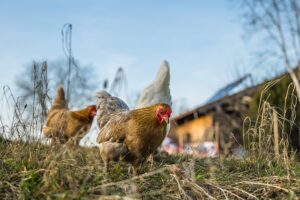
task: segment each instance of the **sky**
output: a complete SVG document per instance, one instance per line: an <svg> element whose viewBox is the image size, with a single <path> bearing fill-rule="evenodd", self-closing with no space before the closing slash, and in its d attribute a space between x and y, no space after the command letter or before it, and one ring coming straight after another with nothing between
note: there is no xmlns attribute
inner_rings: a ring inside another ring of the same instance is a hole
<svg viewBox="0 0 300 200"><path fill-rule="evenodd" d="M247 72L251 57L253 45L243 39L244 30L241 22L238 9L230 0L215 0L209 1L191 0L187 1L173 0L143 0L100 0L78 1L65 0L39 1L27 0L23 1L1 1L0 9L0 86L9 85L15 90L14 83L17 75L21 73L26 65L30 64L34 60L45 60L52 61L64 57L61 41L61 28L66 23L72 23L73 27L72 37L73 56L84 65L93 65L99 83L105 78L113 78L118 67L122 66L125 70L130 94L134 94L142 90L153 80L162 61L166 60L170 63L171 77L170 87L173 101L183 102L189 109L202 104L219 89L235 79L236 68L243 68ZM99 84L99 90L103 86Z"/></svg>

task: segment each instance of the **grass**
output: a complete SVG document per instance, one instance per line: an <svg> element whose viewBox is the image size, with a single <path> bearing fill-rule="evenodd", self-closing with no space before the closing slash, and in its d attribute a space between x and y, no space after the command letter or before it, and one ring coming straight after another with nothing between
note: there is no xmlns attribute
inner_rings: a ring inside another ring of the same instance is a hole
<svg viewBox="0 0 300 200"><path fill-rule="evenodd" d="M0 199L97 199L101 197L105 199L116 199L123 197L130 199L234 199L297 199L300 195L300 163L291 159L289 171L287 171L284 162L271 160L253 159L249 157L238 159L230 157L226 158L200 159L185 155L171 156L161 154L157 157L153 167L146 163L140 167L138 176L131 176L128 172L129 165L122 163L115 163L111 174L107 176L103 172L103 164L98 154L98 148L85 148L81 147L75 150L71 150L64 146L48 146L35 141L30 142L10 141L0 141L1 154L0 169Z"/></svg>
<svg viewBox="0 0 300 200"><path fill-rule="evenodd" d="M297 102L292 92L288 90L286 96L291 95L293 100L285 104L282 112L277 113L275 107L268 102L268 98L263 98L263 94L267 93L267 89L263 91L259 103L256 122L252 122L250 118L245 118L244 129L244 145L248 152L244 158L226 157L200 159L187 155L169 156L161 153L157 155L153 166L145 162L139 169L139 176L132 176L128 171L129 165L122 162L113 164L110 175L103 174L103 165L96 147L80 147L76 149L71 149L63 145L50 146L45 144L39 135L44 117L43 107L44 103L32 103L32 113L16 98L11 94L10 88L6 88L2 100L5 107L10 108L12 116L7 116L0 112L0 199L147 199L278 199L300 199L300 162L289 146L289 133L286 129L286 124L295 124L294 111ZM291 109L292 116L289 120L286 114ZM277 134L279 138L277 143L273 137ZM279 124L278 128L273 124ZM44 88L42 83L40 88Z"/></svg>

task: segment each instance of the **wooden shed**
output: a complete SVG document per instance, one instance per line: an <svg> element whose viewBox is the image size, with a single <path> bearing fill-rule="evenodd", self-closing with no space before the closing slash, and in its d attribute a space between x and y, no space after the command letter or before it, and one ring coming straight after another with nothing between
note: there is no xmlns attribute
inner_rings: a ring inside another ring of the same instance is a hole
<svg viewBox="0 0 300 200"><path fill-rule="evenodd" d="M173 119L173 124L177 124L171 129L169 136L177 142L180 147L183 147L187 144L191 145L201 143L207 141L218 142L218 147L226 153L231 146L237 144L242 143L242 127L244 116L249 108L249 104L253 95L254 95L259 86L255 86L246 89L240 92L219 99L202 106L200 106L192 110L179 115Z"/></svg>

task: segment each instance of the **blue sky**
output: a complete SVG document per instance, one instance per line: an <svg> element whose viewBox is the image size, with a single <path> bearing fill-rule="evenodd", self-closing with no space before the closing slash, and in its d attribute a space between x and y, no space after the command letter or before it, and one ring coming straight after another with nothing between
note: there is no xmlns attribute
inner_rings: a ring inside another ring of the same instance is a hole
<svg viewBox="0 0 300 200"><path fill-rule="evenodd" d="M191 108L204 102L218 89L236 78L234 75L236 67L240 68L250 66L252 49L253 44L245 42L242 38L243 34L243 28L239 19L238 7L233 6L230 0L201 1L197 0L182 1L176 0L151 0L146 1L128 0L61 1L57 0L47 1L2 1L0 8L0 86L7 84L12 86L17 74L23 71L24 66L34 60L54 60L64 57L61 46L61 27L68 22L73 23L73 48L74 56L84 65L93 65L101 82L106 77L112 78L119 66L124 67L127 76L129 90L132 94L141 90L153 80L161 61L165 59L169 61L171 69L171 92L174 100L182 100ZM102 85L98 85L100 90Z"/></svg>

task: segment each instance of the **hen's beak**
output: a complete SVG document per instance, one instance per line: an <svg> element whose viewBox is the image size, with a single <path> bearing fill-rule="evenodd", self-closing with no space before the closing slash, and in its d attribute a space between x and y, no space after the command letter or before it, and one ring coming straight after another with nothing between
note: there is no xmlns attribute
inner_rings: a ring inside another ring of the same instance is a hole
<svg viewBox="0 0 300 200"><path fill-rule="evenodd" d="M98 111L92 111L91 114L92 116L96 116L97 112Z"/></svg>
<svg viewBox="0 0 300 200"><path fill-rule="evenodd" d="M169 117L167 116L163 116L163 119L168 125L169 121Z"/></svg>

